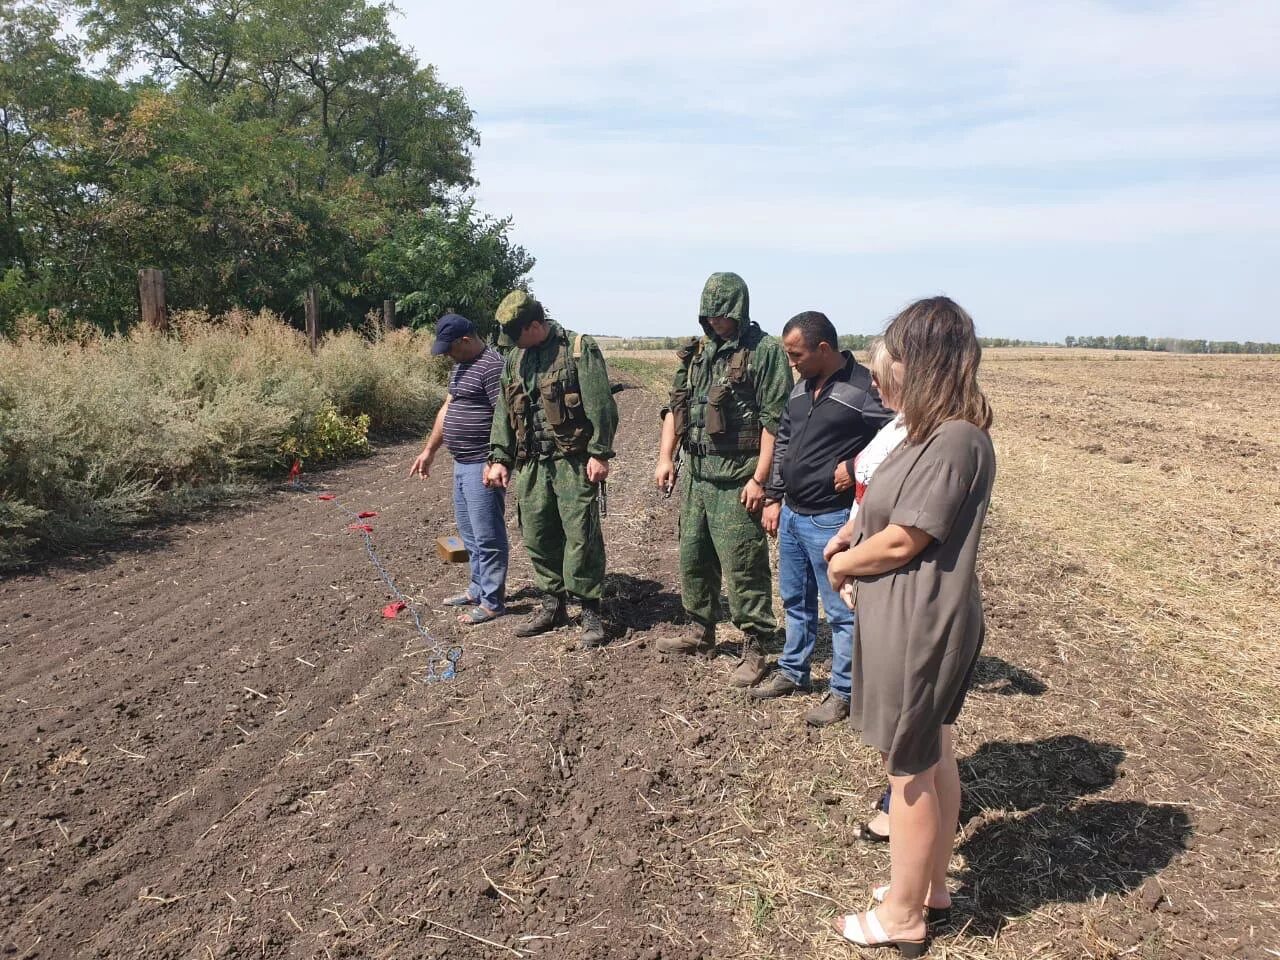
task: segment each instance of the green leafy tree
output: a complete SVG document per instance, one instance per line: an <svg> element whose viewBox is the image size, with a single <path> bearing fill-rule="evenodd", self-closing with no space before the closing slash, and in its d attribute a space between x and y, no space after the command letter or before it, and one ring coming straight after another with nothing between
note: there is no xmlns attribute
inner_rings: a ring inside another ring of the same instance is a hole
<svg viewBox="0 0 1280 960"><path fill-rule="evenodd" d="M327 316L347 323L392 296L415 322L427 321L440 304L484 314L531 270L533 259L508 239L509 221L480 215L466 196L473 182L471 150L479 140L465 98L395 42L388 25L389 5L361 0L319 4L299 0L77 0L88 41L86 51L58 35L58 19L35 4L0 0L0 183L4 204L0 226L0 327L23 311L57 309L113 330L136 319L136 269L149 265L166 270L171 307L269 307L300 323L305 290L318 285ZM102 57L109 70L130 71L130 82L90 75L81 60L86 53Z"/></svg>

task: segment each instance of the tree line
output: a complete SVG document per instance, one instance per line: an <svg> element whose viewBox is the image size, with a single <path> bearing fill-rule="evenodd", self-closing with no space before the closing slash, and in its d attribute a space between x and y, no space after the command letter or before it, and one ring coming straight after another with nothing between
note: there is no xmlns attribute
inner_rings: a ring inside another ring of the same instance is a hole
<svg viewBox="0 0 1280 960"><path fill-rule="evenodd" d="M267 308L297 319L307 287L317 285L326 312L359 319L389 297L410 322L433 320L447 308L484 318L505 292L522 283L535 261L509 238L509 220L482 214L473 203L472 151L479 138L462 91L443 82L391 35L389 3L353 0L75 0L81 37L66 36L52 7L30 0L0 0L0 331L25 314L71 316L113 331L137 321L137 269L157 266L168 273L169 305L218 312L234 306Z"/></svg>
<svg viewBox="0 0 1280 960"><path fill-rule="evenodd" d="M1067 336L1064 341L1065 346L1097 349L1150 351L1189 354L1280 354L1280 343L1223 341L1200 339L1117 335L1113 336Z"/></svg>

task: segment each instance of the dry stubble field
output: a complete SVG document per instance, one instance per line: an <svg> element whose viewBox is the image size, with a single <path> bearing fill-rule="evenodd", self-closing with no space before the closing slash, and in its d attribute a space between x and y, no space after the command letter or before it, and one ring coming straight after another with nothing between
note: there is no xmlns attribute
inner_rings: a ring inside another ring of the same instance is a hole
<svg viewBox="0 0 1280 960"><path fill-rule="evenodd" d="M887 873L887 852L859 847L850 837L881 786L876 761L849 730L804 731L801 700L755 708L722 687L729 661L682 663L656 655L649 637L678 610L673 504L648 486L658 398L634 388L618 395L625 419L606 526L611 568L605 603L616 637L607 650L586 656L565 648L571 632L517 642L510 620L465 635L435 602L459 584L459 571L436 563L428 542L449 520L447 466L425 484L403 478L417 444L402 444L233 510L142 533L112 550L0 581L0 950L17 957L838 957L854 955L825 931L825 917L860 905ZM959 733L967 798L955 864L956 923L938 934L931 956L958 958L1265 957L1280 956L1277 611L1280 594L1280 361L993 349L984 360L984 381L996 407L1000 473L984 551L989 644ZM447 685L422 684L423 641L402 621L380 619L385 589L320 488L358 509L377 509L377 549L439 638L466 644L461 676ZM640 351L612 359L636 383L657 381L670 359ZM529 609L528 567L515 540L514 610Z"/></svg>

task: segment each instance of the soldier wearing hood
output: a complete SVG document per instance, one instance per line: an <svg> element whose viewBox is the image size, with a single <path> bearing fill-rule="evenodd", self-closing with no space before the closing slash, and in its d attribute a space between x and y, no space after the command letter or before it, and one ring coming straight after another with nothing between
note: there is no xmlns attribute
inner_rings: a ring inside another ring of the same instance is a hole
<svg viewBox="0 0 1280 960"><path fill-rule="evenodd" d="M540 302L519 289L506 296L496 311L496 320L515 347L506 355L492 429L486 483L505 488L510 482L516 493L521 533L533 567L535 582L544 595L539 612L515 633L530 637L564 624L567 598L571 593L581 601L582 648L603 644L605 635L599 612L605 567L599 500L600 486L608 476L618 418L603 357L593 338L568 331L546 316Z"/></svg>
<svg viewBox="0 0 1280 960"><path fill-rule="evenodd" d="M794 379L781 344L750 320L748 287L736 273L715 273L705 283L698 316L705 336L691 339L679 352L680 366L673 379L669 408L664 414L655 480L665 490L675 484L675 457L679 449L686 463L681 480L680 553L683 604L690 624L685 631L658 639L657 647L665 653L713 653L722 574L727 588L730 619L745 635L743 654L729 682L745 688L758 682L767 670L763 647L776 633L769 554L761 513L773 457L774 439Z"/></svg>

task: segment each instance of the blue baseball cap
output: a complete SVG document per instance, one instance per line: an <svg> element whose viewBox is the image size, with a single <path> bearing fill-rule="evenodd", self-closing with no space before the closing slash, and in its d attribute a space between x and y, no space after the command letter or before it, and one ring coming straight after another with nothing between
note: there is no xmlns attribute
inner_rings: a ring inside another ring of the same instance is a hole
<svg viewBox="0 0 1280 960"><path fill-rule="evenodd" d="M436 323L436 338L431 349L432 355L440 355L448 352L453 342L465 336L475 336L476 332L475 328L471 321L460 315L451 313L443 316Z"/></svg>

